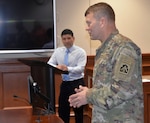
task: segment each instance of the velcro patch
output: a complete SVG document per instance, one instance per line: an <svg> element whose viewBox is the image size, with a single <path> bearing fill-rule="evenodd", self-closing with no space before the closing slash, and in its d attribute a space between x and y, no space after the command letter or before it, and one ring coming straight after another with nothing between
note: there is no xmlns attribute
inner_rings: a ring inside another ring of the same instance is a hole
<svg viewBox="0 0 150 123"><path fill-rule="evenodd" d="M115 67L114 75L114 79L117 81L121 80L124 81L128 81L126 82L130 81L132 76L135 65L135 63L133 62L135 62L133 58L123 54L121 54L117 60Z"/></svg>

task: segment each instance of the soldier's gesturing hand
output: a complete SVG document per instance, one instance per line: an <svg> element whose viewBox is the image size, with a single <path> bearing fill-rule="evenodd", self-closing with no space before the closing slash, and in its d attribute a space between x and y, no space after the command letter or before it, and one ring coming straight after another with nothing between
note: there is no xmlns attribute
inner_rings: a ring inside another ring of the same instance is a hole
<svg viewBox="0 0 150 123"><path fill-rule="evenodd" d="M83 105L87 104L86 93L88 90L88 88L87 87L79 86L79 89L76 88L75 90L76 94L71 95L70 97L69 95L69 100L68 101L70 102L70 106L73 106L74 108L79 107Z"/></svg>

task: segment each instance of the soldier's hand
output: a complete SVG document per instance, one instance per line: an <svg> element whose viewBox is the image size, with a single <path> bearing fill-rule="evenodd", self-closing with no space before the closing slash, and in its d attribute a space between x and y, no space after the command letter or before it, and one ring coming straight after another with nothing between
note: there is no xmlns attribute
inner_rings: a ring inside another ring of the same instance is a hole
<svg viewBox="0 0 150 123"><path fill-rule="evenodd" d="M77 93L70 96L69 95L69 100L68 101L70 102L70 106L73 106L74 108L79 107L83 105L87 104L86 93L88 90L88 88L87 87L79 86L79 89L76 88L75 90Z"/></svg>

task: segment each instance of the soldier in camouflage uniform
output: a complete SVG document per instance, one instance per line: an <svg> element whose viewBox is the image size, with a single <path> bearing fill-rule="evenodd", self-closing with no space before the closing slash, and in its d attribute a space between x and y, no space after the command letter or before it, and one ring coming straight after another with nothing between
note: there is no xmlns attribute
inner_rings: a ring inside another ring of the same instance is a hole
<svg viewBox="0 0 150 123"><path fill-rule="evenodd" d="M93 87L91 88L80 86L79 89L74 89L77 93L70 96L69 98L70 106L76 107L80 107L80 106L88 103L93 105L92 119L92 123L144 123L143 114L144 114L143 109L143 99L142 76L142 60L140 48L128 38L120 34L115 25L115 15L113 10L109 4L105 3L98 3L88 8L85 14L87 26L87 30L89 33L92 40L100 40L102 43L100 47L97 50L95 58L95 64L93 72Z"/></svg>

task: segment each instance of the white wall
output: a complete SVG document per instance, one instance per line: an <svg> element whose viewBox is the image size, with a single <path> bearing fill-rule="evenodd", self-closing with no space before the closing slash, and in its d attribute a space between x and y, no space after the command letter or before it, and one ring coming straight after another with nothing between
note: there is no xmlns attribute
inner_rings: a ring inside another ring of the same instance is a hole
<svg viewBox="0 0 150 123"><path fill-rule="evenodd" d="M57 16L56 14L57 20L57 42L58 46L62 46L61 40L60 37L61 31L66 28L68 28L72 29L75 35L76 39L75 44L80 46L85 49L88 55L92 55L95 54L95 49L100 45L100 41L90 41L89 35L88 34L85 30L85 22L84 13L88 6L95 3L100 2L106 2L110 4L114 9L116 14L116 23L118 30L119 28L120 33L128 37L134 41L141 49L143 54L144 53L149 53L150 51L150 47L149 49L150 43L150 13L149 15L150 9L150 0L56 0L56 10Z"/></svg>
<svg viewBox="0 0 150 123"><path fill-rule="evenodd" d="M90 53L90 39L88 34L85 30L84 12L87 8L89 5L89 4L88 0L57 0L56 4L57 22L57 36L58 46L60 46L62 45L60 35L63 29L67 28L71 28L69 29L73 30L76 40L75 39L75 44L80 46L85 49L88 53L89 55Z"/></svg>

